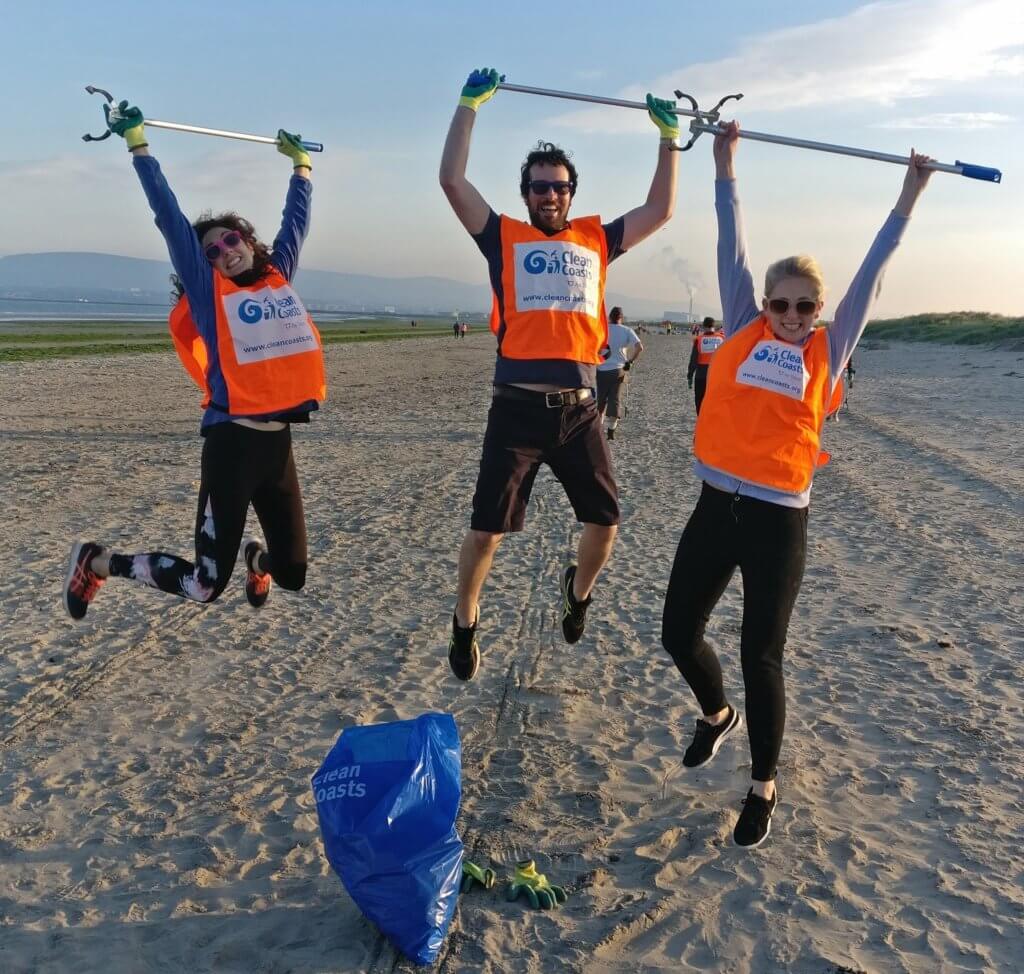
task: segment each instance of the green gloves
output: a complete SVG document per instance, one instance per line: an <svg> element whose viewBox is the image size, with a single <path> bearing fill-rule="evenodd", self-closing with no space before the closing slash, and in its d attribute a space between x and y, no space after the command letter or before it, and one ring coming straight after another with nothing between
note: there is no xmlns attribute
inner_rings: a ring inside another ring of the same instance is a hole
<svg viewBox="0 0 1024 974"><path fill-rule="evenodd" d="M549 884L545 876L536 872L534 860L526 860L517 863L514 875L506 894L506 900L514 901L524 892L532 908L551 909L566 901L567 895L561 887Z"/></svg>
<svg viewBox="0 0 1024 974"><path fill-rule="evenodd" d="M294 168L302 167L312 169L310 155L301 143L301 136L291 134L280 128L277 134L277 147L278 151L292 159Z"/></svg>
<svg viewBox="0 0 1024 974"><path fill-rule="evenodd" d="M494 886L496 879L495 872L491 868L484 869L464 858L462 866L462 879L460 887L460 893L467 893L477 884L488 890Z"/></svg>
<svg viewBox="0 0 1024 974"><path fill-rule="evenodd" d="M123 100L112 110L108 104L103 104L104 111L108 126L111 132L124 138L129 150L147 146L144 129L144 118L141 110L134 106L129 107L127 100Z"/></svg>
<svg viewBox="0 0 1024 974"><path fill-rule="evenodd" d="M658 128L662 139L671 140L678 140L680 132L679 116L675 115L671 110L677 106L674 100L657 99L649 92L646 97L649 117Z"/></svg>
<svg viewBox="0 0 1024 974"><path fill-rule="evenodd" d="M504 75L499 75L495 69L484 68L474 71L470 74L462 90L458 105L467 107L475 111L493 96L500 82L504 80Z"/></svg>

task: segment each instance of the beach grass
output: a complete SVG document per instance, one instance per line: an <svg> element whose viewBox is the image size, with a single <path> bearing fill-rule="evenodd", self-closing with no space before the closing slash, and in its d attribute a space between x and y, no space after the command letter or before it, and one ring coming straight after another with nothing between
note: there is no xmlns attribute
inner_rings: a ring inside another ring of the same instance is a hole
<svg viewBox="0 0 1024 974"><path fill-rule="evenodd" d="M931 342L956 345L994 345L1024 342L1024 317L1012 317L989 313L964 311L958 312L922 314L899 318L870 321L864 338L917 342Z"/></svg>
<svg viewBox="0 0 1024 974"><path fill-rule="evenodd" d="M173 346L163 323L98 321L92 322L60 322L19 323L0 330L0 362L17 362L96 355L118 355L171 351ZM364 319L326 320L317 324L324 344L376 341L452 335L451 319L434 317L418 319L416 327L411 326L411 319L377 318L368 317Z"/></svg>

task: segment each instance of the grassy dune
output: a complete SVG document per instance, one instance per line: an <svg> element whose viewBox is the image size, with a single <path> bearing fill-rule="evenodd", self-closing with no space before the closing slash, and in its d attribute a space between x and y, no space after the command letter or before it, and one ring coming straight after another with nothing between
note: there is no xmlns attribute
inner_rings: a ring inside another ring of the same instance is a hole
<svg viewBox="0 0 1024 974"><path fill-rule="evenodd" d="M37 322L12 324L0 329L0 363L95 355L151 353L172 350L172 344L164 326L157 323L96 321L92 322ZM422 337L451 336L452 318L417 318L417 328L410 327L410 320L387 318L368 318L318 323L324 344L387 340ZM471 328L477 332L486 326L475 323Z"/></svg>
<svg viewBox="0 0 1024 974"><path fill-rule="evenodd" d="M870 339L887 339L899 341L930 342L959 345L1018 344L1024 343L1024 317L1011 317L988 313L963 312L921 314L902 318L871 321L863 337Z"/></svg>

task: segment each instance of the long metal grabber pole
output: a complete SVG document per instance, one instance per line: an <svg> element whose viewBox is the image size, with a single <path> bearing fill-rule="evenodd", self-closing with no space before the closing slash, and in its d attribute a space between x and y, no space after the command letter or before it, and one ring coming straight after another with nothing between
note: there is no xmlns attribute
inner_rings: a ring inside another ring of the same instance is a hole
<svg viewBox="0 0 1024 974"><path fill-rule="evenodd" d="M648 107L645 102L633 101L548 89L525 86L501 82L497 88L516 92L585 102L647 111ZM714 112L706 112L677 108L671 110L674 114L699 119L712 119L717 120L719 116Z"/></svg>
<svg viewBox="0 0 1024 974"><path fill-rule="evenodd" d="M750 140L885 162L907 166L911 158L877 151L775 135L743 129L739 132L740 138ZM1001 182L1001 170L970 164L958 160L953 164L946 164L933 161L925 164L922 168L986 181ZM724 130L724 126L695 122L690 124L690 131L715 135L719 134Z"/></svg>
<svg viewBox="0 0 1024 974"><path fill-rule="evenodd" d="M233 139L272 145L277 145L277 139L273 137L202 127L179 123L155 120L147 118L144 124L149 127L158 128ZM316 152L322 152L324 147L322 143L301 140L301 144L307 151Z"/></svg>
<svg viewBox="0 0 1024 974"><path fill-rule="evenodd" d="M904 165L909 165L910 158L886 153L757 132L741 129L739 137L747 139ZM676 96L690 101L692 109L676 108L671 110L677 115L693 118L688 127L692 137L682 150L688 150L702 133L718 134L723 130L719 123L721 104L730 99L740 99L742 95L725 96L712 111L700 111L693 97L677 90ZM648 111L647 103L570 92L517 85L501 82L498 87L507 90L543 96ZM999 169L971 164L957 160L954 165L933 162L925 163L925 168L985 181L1000 182L1002 173Z"/></svg>
<svg viewBox="0 0 1024 974"><path fill-rule="evenodd" d="M277 145L277 139L273 137L203 127L180 123L148 119L143 122L146 126L165 129L273 145ZM108 91L89 85L85 90L91 94L99 93L104 96L109 104L114 104L113 96ZM301 140L302 147L311 152L322 152L324 148L323 143ZM84 141L102 141L112 134L109 129L98 137L88 134L82 136ZM112 117L117 111L116 105L111 111Z"/></svg>

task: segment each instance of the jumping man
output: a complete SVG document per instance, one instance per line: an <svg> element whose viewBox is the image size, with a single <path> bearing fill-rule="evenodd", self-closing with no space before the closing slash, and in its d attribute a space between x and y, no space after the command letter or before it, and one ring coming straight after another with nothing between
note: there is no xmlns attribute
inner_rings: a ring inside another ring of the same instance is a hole
<svg viewBox="0 0 1024 974"><path fill-rule="evenodd" d="M496 70L473 71L464 87L449 130L440 167L440 183L454 211L487 260L494 296L491 327L498 341L493 393L472 509L471 526L460 550L457 600L449 649L450 666L459 680L471 680L480 666L478 598L503 534L522 530L531 488L541 463L547 463L564 487L583 529L576 562L562 575L563 635L570 644L581 639L593 586L612 549L620 514L609 452L594 399L595 370L609 335L603 312L606 265L663 226L672 215L676 190L678 123L673 102L646 97L650 116L661 136L655 174L645 203L606 225L596 215L569 220L569 209L578 184L576 169L563 149L541 141L521 165L519 190L530 222L497 215L466 177L470 140L478 108L493 96L501 79Z"/></svg>

